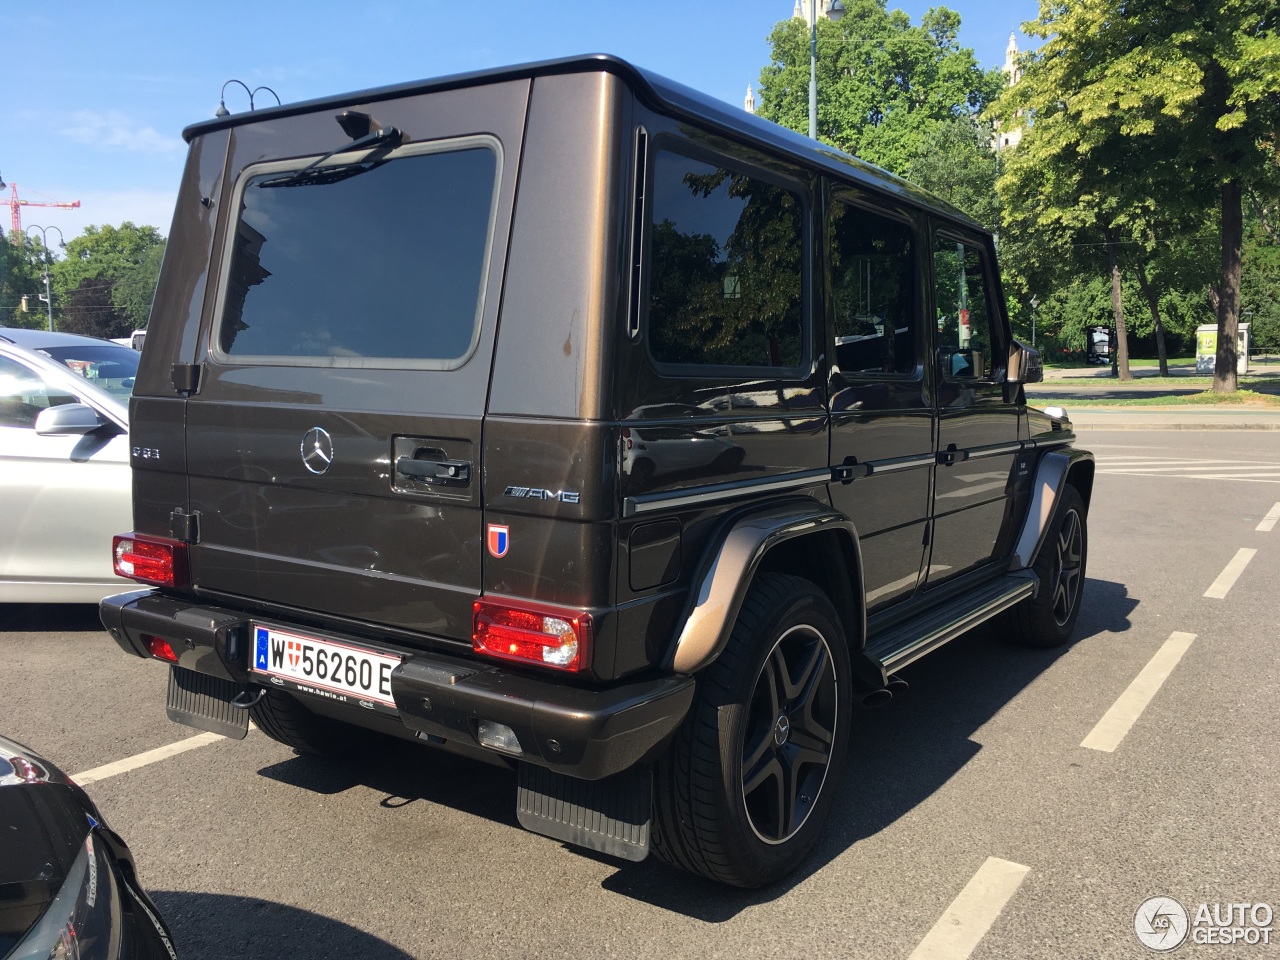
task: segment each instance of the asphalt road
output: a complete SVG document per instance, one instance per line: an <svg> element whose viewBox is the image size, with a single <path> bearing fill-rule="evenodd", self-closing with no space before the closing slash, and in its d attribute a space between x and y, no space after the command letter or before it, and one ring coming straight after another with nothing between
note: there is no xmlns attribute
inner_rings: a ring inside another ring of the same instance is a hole
<svg viewBox="0 0 1280 960"><path fill-rule="evenodd" d="M1134 937L1135 912L1150 896L1171 895L1195 913L1200 904L1266 903L1280 911L1280 676L1277 621L1280 529L1256 529L1280 499L1280 433L1090 431L1080 441L1098 453L1085 606L1073 644L1057 651L1030 651L1008 646L990 630L974 631L904 671L912 690L887 706L858 713L851 759L824 843L800 875L775 888L751 893L726 890L649 862L632 866L577 852L517 828L513 774L406 745L331 761L304 760L255 731L242 744L222 740L92 783L87 788L133 849L144 881L173 926L185 958L398 957L839 957L1114 958L1155 956ZM0 607L0 730L42 751L74 775L194 735L164 714L165 667L124 656L86 609ZM1279 916L1269 945L1182 945L1179 956L1280 957ZM1117 719L1114 708L1142 673L1149 703ZM1229 570L1239 570L1221 599L1204 595ZM1111 752L1081 745L1121 733ZM1152 658L1168 677L1152 692Z"/></svg>

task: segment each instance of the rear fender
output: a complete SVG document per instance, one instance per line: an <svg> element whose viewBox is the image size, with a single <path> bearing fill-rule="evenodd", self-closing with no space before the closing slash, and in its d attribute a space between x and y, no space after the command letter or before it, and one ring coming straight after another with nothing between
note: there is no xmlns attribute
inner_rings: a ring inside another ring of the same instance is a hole
<svg viewBox="0 0 1280 960"><path fill-rule="evenodd" d="M1071 447L1064 447L1044 454L1037 465L1029 509L1016 543L1013 566L1025 568L1033 566L1048 535L1050 524L1058 501L1066 485L1071 484L1079 490L1087 507L1091 498L1095 464L1092 453Z"/></svg>
<svg viewBox="0 0 1280 960"><path fill-rule="evenodd" d="M860 648L865 632L865 616L862 603L861 561L856 530L850 519L813 499L805 498L775 504L730 518L712 539L694 576L683 628L670 649L664 665L677 673L692 674L712 663L724 649L752 581L773 549L806 537L837 538L843 557L839 564L845 571L830 571L837 579L825 586L855 649Z"/></svg>

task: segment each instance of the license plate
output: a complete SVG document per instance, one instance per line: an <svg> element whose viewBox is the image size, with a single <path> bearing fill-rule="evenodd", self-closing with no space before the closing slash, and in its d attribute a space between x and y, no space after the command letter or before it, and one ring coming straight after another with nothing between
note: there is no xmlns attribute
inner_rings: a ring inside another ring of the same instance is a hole
<svg viewBox="0 0 1280 960"><path fill-rule="evenodd" d="M273 678L273 682L290 681L300 690L340 701L354 700L363 706L376 704L394 708L390 679L391 671L401 663L401 657L382 654L345 643L310 637L260 625L255 627L252 672Z"/></svg>

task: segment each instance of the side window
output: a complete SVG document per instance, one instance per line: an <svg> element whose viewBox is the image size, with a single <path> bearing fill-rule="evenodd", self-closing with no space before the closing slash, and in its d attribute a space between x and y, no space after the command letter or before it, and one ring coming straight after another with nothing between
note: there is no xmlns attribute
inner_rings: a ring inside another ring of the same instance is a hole
<svg viewBox="0 0 1280 960"><path fill-rule="evenodd" d="M655 156L649 266L648 345L653 360L663 365L778 368L799 368L805 357L802 315L803 202L796 193L757 178L661 149Z"/></svg>
<svg viewBox="0 0 1280 960"><path fill-rule="evenodd" d="M0 357L0 427L21 428L33 428L37 417L42 410L52 406L78 402L78 398L45 382L35 371L7 357Z"/></svg>
<svg viewBox="0 0 1280 960"><path fill-rule="evenodd" d="M986 379L992 376L993 343L991 315L985 279L987 267L985 252L976 245L940 236L935 242L934 259L935 304L940 363L943 375L949 379Z"/></svg>
<svg viewBox="0 0 1280 960"><path fill-rule="evenodd" d="M916 370L918 314L915 293L915 254L913 232L909 225L854 206L838 202L832 205L828 227L830 239L836 363L844 375L910 375Z"/></svg>

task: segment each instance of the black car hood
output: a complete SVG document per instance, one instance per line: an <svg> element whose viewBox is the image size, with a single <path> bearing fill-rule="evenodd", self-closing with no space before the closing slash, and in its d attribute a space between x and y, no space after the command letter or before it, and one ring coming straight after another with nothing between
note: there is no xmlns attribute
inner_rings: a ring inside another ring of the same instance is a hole
<svg viewBox="0 0 1280 960"><path fill-rule="evenodd" d="M100 819L83 791L72 783L58 768L23 746L0 736L0 956L4 956L43 913L63 883L92 826Z"/></svg>

